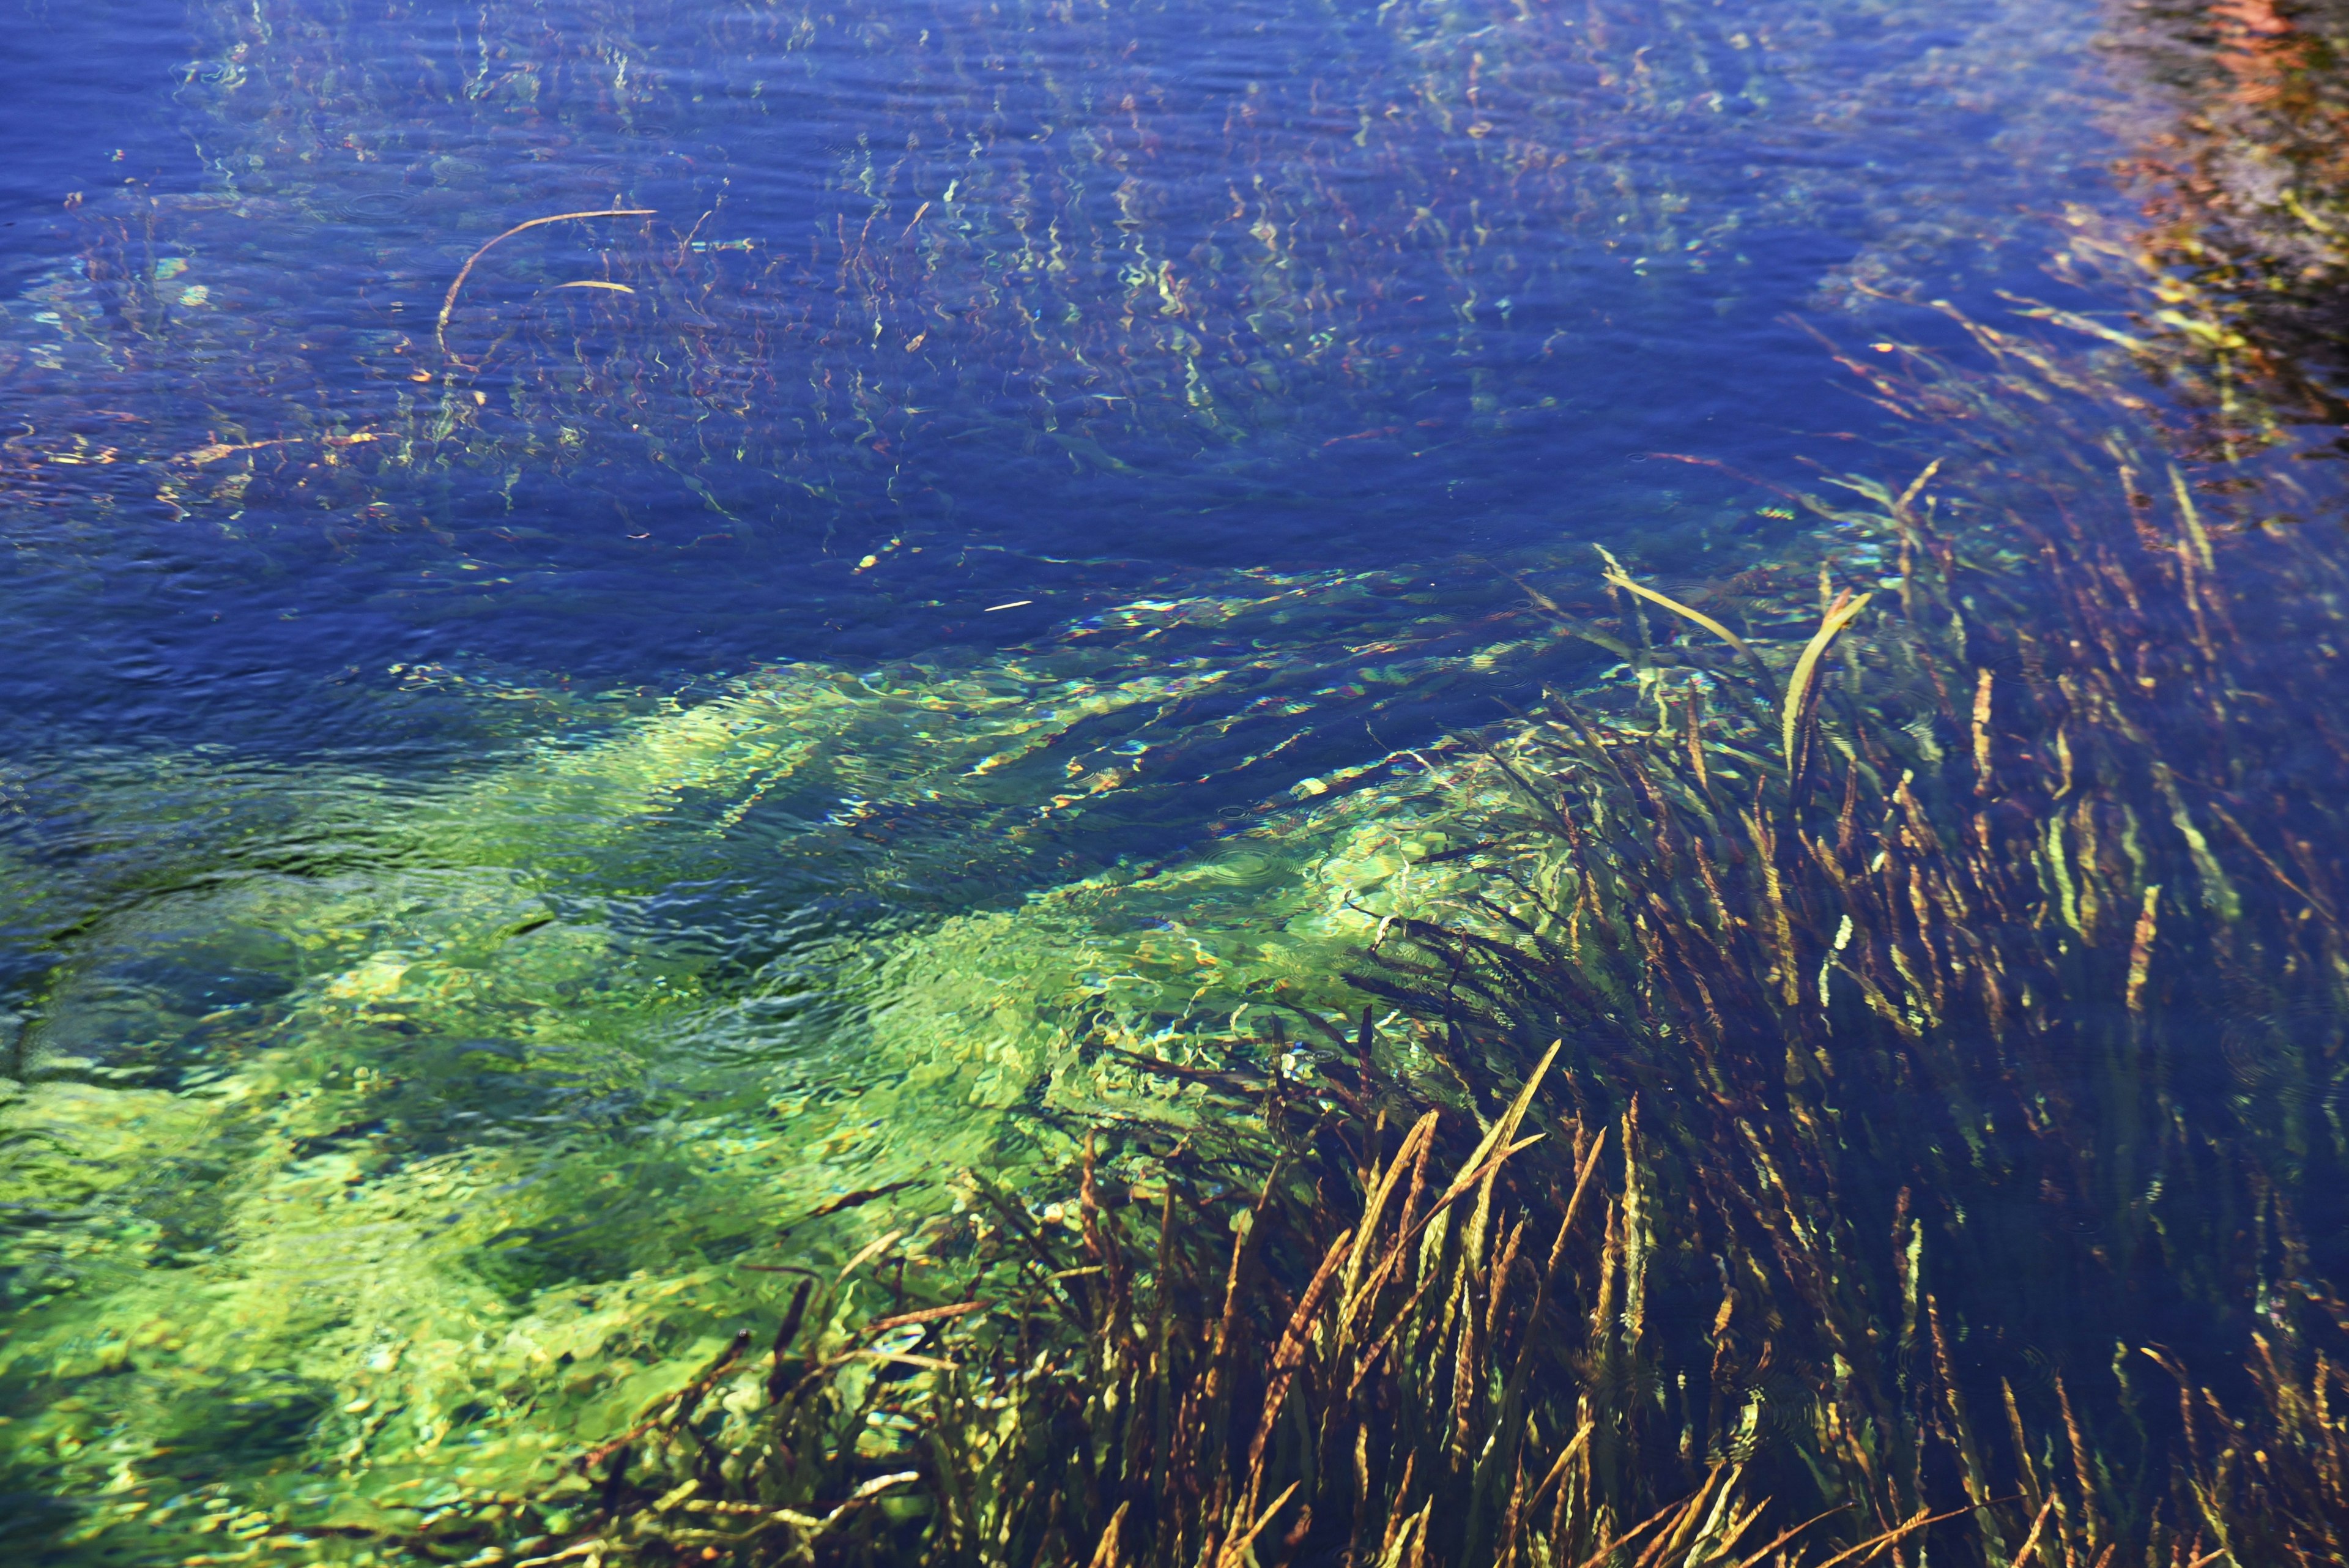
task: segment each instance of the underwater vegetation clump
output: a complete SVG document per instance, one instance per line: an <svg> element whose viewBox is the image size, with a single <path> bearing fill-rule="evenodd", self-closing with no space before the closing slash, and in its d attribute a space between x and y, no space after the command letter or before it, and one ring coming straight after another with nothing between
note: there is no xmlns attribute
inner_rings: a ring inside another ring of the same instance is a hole
<svg viewBox="0 0 2349 1568"><path fill-rule="evenodd" d="M1836 6L1744 18L1709 5L1619 0L1574 7L1295 7L1271 35L1214 36L1208 68L1184 73L1133 38L1184 23L1182 6L774 6L741 13L566 0L554 10L492 8L411 47L401 5L197 5L184 102L213 176L200 193L129 186L78 213L79 256L36 302L56 324L0 364L59 412L0 444L0 462L22 504L59 518L47 549L67 561L133 515L194 524L228 550L414 572L390 602L418 615L543 612L561 591L609 594L600 574L725 557L762 570L819 547L825 586L952 601L939 546L977 537L1055 556L1094 553L1085 527L1043 541L1051 515L1146 517L1154 483L1187 472L1186 514L1247 507L1308 516L1334 495L1373 508L1363 539L1417 537L1412 507L1376 504L1425 466L1479 488L1495 450L1535 451L1612 420L1626 389L1595 369L1614 324L1653 319L1660 279L1703 279L1709 322L1765 309L1770 235L1835 214L1861 218L1859 275L1938 293L1941 246L1980 261L2023 222L2004 207L1950 220L1984 166L1946 126L1978 107L1989 83L2031 77L2033 112L2072 99L2080 24L2005 0L1969 7L1983 57L1887 60L1851 75ZM1811 164L1786 180L1736 175L1729 201L1687 159L1770 160L1860 121L1904 170L1899 188ZM1944 27L1947 5L1870 5L1865 31ZM798 148L788 182L730 152L771 134ZM720 92L660 62L659 41L724 62ZM130 421L117 415L159 381L188 393ZM1007 529L993 496L1050 495ZM278 300L288 277L335 306Z"/></svg>
<svg viewBox="0 0 2349 1568"><path fill-rule="evenodd" d="M1857 364L1945 449L1898 484L1849 475L1789 496L1835 530L1816 584L1758 576L1705 608L1607 562L1619 612L1604 627L1541 610L1625 656L1611 678L1486 731L1445 763L1458 802L1443 897L1381 918L1353 983L1394 1011L1337 1023L1308 1012L1226 1054L1160 1059L1126 1036L1090 1040L1093 1095L1062 1094L1050 1113L1085 1141L1073 1198L1039 1210L973 1175L947 1215L884 1232L842 1272L808 1271L772 1334L743 1332L706 1370L581 1455L546 1492L451 1509L440 1554L550 1562L1278 1563L2329 1563L2349 1552L2344 988L2349 971L2338 800L2312 783L2349 763L2349 717L2333 671L2345 586L2323 539L2271 519L2282 470L2186 471L2144 442L2148 406L2033 339L1971 324L1986 369L1925 356ZM1816 591L1806 625L1778 636L1795 591Z"/></svg>
<svg viewBox="0 0 2349 1568"><path fill-rule="evenodd" d="M900 1297L853 1331L815 1332L827 1282L802 1283L770 1346L744 1334L703 1374L577 1461L552 1500L593 1522L568 1541L540 1534L521 1561L1204 1563L1257 1562L1714 1563L1848 1561L1804 1529L1765 1528L1741 1457L1716 1457L1690 1493L1649 1508L1607 1417L1630 1380L1643 1305L1642 1162L1580 1122L1553 1127L1559 1190L1518 1158L1544 1139L1528 1120L1547 1061L1487 1127L1430 1108L1408 1124L1392 1118L1413 1096L1378 1066L1369 1015L1319 1083L1128 1062L1133 1071L1189 1076L1233 1103L1220 1135L1112 1135L1113 1152L1085 1147L1078 1200L1038 1220L982 1181L952 1231L971 1285L958 1299L918 1307ZM1869 1549L1915 1535L1921 1520L1864 1534Z"/></svg>
<svg viewBox="0 0 2349 1568"><path fill-rule="evenodd" d="M1176 638L1310 612L1324 588L1288 583L1267 594L1131 609L1165 633L1136 669L1104 655L1096 640L974 670L773 668L674 707L505 685L482 693L504 723L585 706L598 716L429 789L323 768L144 763L9 779L16 802L71 784L77 820L9 836L0 882L19 931L75 930L16 1044L28 1081L0 1107L0 1555L142 1563L251 1551L406 1562L494 1499L533 1494L548 1465L604 1441L749 1325L770 1336L804 1269L855 1287L820 1321L864 1322L876 1287L936 1297L955 1170L972 1167L1037 1210L1074 1186L1078 1153L1056 1110L1099 1097L1082 1038L1185 1059L1283 998L1330 1005L1347 950L1363 941L1457 799L1422 761L1306 780L1285 810L1185 857L1114 864L1199 767L1245 788L1259 752L1303 762L1330 745L1296 669L1185 670ZM1201 1119L1200 1096L1164 1078L1119 1105L1179 1127ZM335 857L287 858L277 824ZM1447 886L1442 865L1413 872L1413 897ZM1224 724L1191 706L1222 688Z"/></svg>
<svg viewBox="0 0 2349 1568"><path fill-rule="evenodd" d="M2261 519L2267 494L2240 472L2205 488L2129 442L2127 411L2024 338L1977 327L1993 369L1970 379L1920 355L1875 386L1968 443L1903 486L1839 481L1868 504L1800 499L1885 550L1881 582L1820 579L1817 628L1798 654L1761 659L1681 621L1641 656L1637 705L1554 701L1490 753L1527 803L1524 825L1487 853L1495 888L1457 921L1402 921L1368 987L1448 1023L1462 1057L1490 1068L1564 1039L1558 1081L1577 1115L1639 1119L1654 1163L1650 1291L1680 1305L1653 1314L1640 1376L1673 1396L1624 1410L1622 1438L1651 1466L1723 1451L1757 1407L1779 1424L1771 1490L1889 1524L1936 1506L1971 1509L1968 1552L2007 1563L2028 1536L2053 1560L2336 1562L2344 1549L2344 827L2336 794L2322 786L2349 758L2336 642L2344 581L2324 541Z"/></svg>

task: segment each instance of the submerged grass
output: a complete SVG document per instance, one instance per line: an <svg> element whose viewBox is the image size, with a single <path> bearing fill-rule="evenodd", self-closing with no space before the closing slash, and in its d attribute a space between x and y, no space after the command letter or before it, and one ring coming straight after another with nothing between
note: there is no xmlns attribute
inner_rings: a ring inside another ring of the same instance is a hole
<svg viewBox="0 0 2349 1568"><path fill-rule="evenodd" d="M245 545L416 560L424 599L533 601L550 565L616 550L632 571L672 552L792 553L813 542L868 586L936 581L915 546L962 540L1003 488L1069 498L1031 511L1095 517L1173 462L1193 475L1185 507L1288 507L1388 487L1390 464L1608 421L1625 394L1583 322L1647 317L1669 275L1728 316L1760 306L1745 235L1864 208L1871 278L1906 275L1928 235L1968 253L2013 221L1966 202L1982 171L1951 151L1984 81L2032 76L2033 110L2067 93L2073 23L2003 0L1967 6L1968 51L1933 63L1893 54L1848 77L1841 7L1746 17L1708 5L1598 0L1565 9L1297 7L1266 40L1210 46L1259 99L1244 115L1133 41L1185 23L1178 6L771 7L752 15L568 0L553 16L493 8L433 42L389 47L404 12L344 1L196 8L188 103L214 176L201 196L124 191L83 213L85 253L31 303L47 321L3 333L22 389L56 411L0 446L19 504L70 515L93 486ZM1686 151L1752 114L1822 126L1871 119L1898 143L1904 181L1719 179ZM730 191L724 151L773 124L802 149L786 200L747 167ZM703 96L655 65L664 47L729 62L730 93ZM1867 7L1868 32L1951 26L1948 6ZM311 330L288 280L353 301L332 332ZM133 422L114 417L160 376L187 396ZM1716 531L1651 515L1645 536L1679 525L1692 554ZM89 535L64 532L47 547L68 557Z"/></svg>
<svg viewBox="0 0 2349 1568"><path fill-rule="evenodd" d="M961 1264L967 1283L950 1301L873 1301L844 1323L838 1281L802 1282L770 1347L744 1334L702 1374L576 1461L562 1483L513 1522L511 1501L450 1515L443 1547L523 1530L520 1561L1184 1563L1261 1562L1733 1563L1847 1561L1842 1532L1765 1525L1744 1453L1711 1455L1681 1496L1627 1476L1608 1414L1632 1379L1646 1275L1641 1158L1577 1121L1551 1128L1568 1187L1552 1190L1525 1165L1547 1060L1486 1127L1430 1109L1407 1125L1387 1115L1412 1096L1376 1066L1367 1016L1353 1061L1316 1085L1191 1071L1255 1102L1253 1142L1118 1130L1112 1153L1086 1146L1076 1201L1035 1219L1017 1201L975 1179L965 1213L921 1249ZM1863 1553L1916 1533L1930 1515L1858 1532ZM1184 1070L1127 1060L1143 1074Z"/></svg>
<svg viewBox="0 0 2349 1568"><path fill-rule="evenodd" d="M1971 379L1921 358L1878 389L1970 444L1943 480L1975 515L1949 522L1923 491L1848 482L1872 509L1804 499L1893 556L1897 610L1838 589L1795 662L1783 701L1705 647L1651 651L1638 719L1560 699L1493 753L1535 808L1491 867L1495 889L1448 923L1405 921L1368 987L1448 1023L1460 1054L1498 1069L1559 1038L1576 1111L1639 1118L1654 1155L1652 1289L1684 1304L1649 1328L1652 1376L1704 1397L1622 1417L1653 1461L1723 1445L1764 1368L1790 1382L1774 1491L1889 1524L1934 1507L1969 1510L1959 1551L2005 1563L2026 1538L2052 1560L2338 1562L2343 1537L2343 820L2323 781L2349 758L2333 642L2344 584L2324 542L2256 525L2255 493L2205 495L2127 443L2131 421L2028 341L1978 327L1997 369Z"/></svg>
<svg viewBox="0 0 2349 1568"><path fill-rule="evenodd" d="M1456 784L1513 790L1516 807L1462 809L1448 864L1477 872L1450 910L1383 918L1358 986L1396 1006L1385 1025L1314 1021L1310 1050L1276 1032L1222 1065L1158 1060L1096 1040L1098 1101L1059 1109L1087 1139L1076 1199L1035 1213L974 1178L945 1226L884 1235L857 1267L936 1262L927 1293L811 1279L770 1348L745 1338L522 1513L452 1512L450 1536L541 1562L1353 1563L2322 1563L2349 1559L2349 1303L2344 1303L2345 825L2322 780L2349 761L2349 713L2328 663L2347 600L2327 542L2267 525L2240 471L2198 487L2129 441L2143 418L2041 344L1976 327L1992 368L1971 374L1917 355L1874 385L1958 446L1905 488L1838 478L1861 502L1798 497L1845 535L1806 639L1642 639L1618 687L1550 701L1453 766ZM1169 1120L1137 1089L1172 1081L1225 1114Z"/></svg>
<svg viewBox="0 0 2349 1568"><path fill-rule="evenodd" d="M1992 370L1971 377L1920 357L1854 363L1879 400L1952 450L1903 487L1847 476L1799 501L1836 531L1820 591L1767 572L1708 598L1609 567L1620 614L1558 628L1622 659L1622 683L1564 697L1419 770L1454 795L1416 900L1319 881L1289 949L1231 975L1201 936L1210 865L961 916L892 957L895 1005L859 1016L863 1079L829 1102L712 1083L736 1068L688 974L633 963L638 891L681 877L670 822L692 817L715 867L730 834L877 843L919 818L1023 859L1078 812L1158 809L1159 789L1308 754L1317 722L1218 663L1040 691L939 788L874 789L825 717L871 695L812 678L764 708L754 691L500 779L440 823L436 853L480 859L478 878L378 876L349 917L311 888L253 929L299 934L283 1000L156 1022L156 1038L242 1038L264 1070L220 1073L206 1097L51 1082L9 1113L29 1182L145 1181L165 1198L70 1189L117 1236L17 1205L58 1297L0 1364L47 1403L8 1436L13 1465L87 1507L68 1546L93 1557L622 1563L1585 1564L2333 1563L2349 1554L2343 1386L2344 823L2316 781L2349 761L2335 649L2344 586L2327 546L2261 524L2256 452L2199 490L2141 438L2148 410L2033 341L1967 323ZM807 258L629 238L607 279L557 282L508 251L460 348L514 377L503 405L372 348L388 394L381 429L209 426L155 495L230 518L311 483L374 517L389 468L576 464L651 386L699 410L717 513L798 473L824 510L887 470L917 389L996 359L1092 365L1088 434L1040 399L1021 439L1081 468L1263 434L1322 451L1358 420L1284 434L1299 384L1339 389L1317 408L1385 407L1370 321L1307 275L1322 248L1361 244L1326 165L1235 202L1218 258L1152 253L1123 220L1125 143L1105 130L1056 171L1099 197L1071 264L957 183L960 150L843 152L861 202ZM1520 211L1590 211L1633 158L1589 159L1464 126L1479 171ZM1398 130L1381 166L1458 222L1382 229L1382 278L1427 242L1464 285L1504 275L1467 182L1413 173ZM151 226L99 234L86 275L137 366L171 318ZM145 1497L186 1450L222 1433L278 1487ZM904 701L909 750L971 740L991 695ZM1394 1012L1316 1023L1340 932L1374 950L1354 981ZM1482 59L1466 14L1428 25L1432 81ZM496 1137L433 1120L489 1084L512 1095ZM1226 1049L1242 1012L1295 1000L1298 1023ZM583 820L623 825L549 903ZM698 1081L650 1084L690 1016ZM753 999L802 1007L831 949ZM489 244L449 254L440 328ZM680 370L622 329L657 306ZM1623 200L1684 253L1671 194ZM1260 904L1206 934L1234 952L1261 936ZM1054 749L1060 784L988 795ZM968 1160L996 1172L916 1189L923 1165ZM967 254L994 258L971 300L947 288ZM1494 432L1506 388L1475 392L1468 429ZM500 196L575 206L570 186ZM840 426L874 462L816 442Z"/></svg>

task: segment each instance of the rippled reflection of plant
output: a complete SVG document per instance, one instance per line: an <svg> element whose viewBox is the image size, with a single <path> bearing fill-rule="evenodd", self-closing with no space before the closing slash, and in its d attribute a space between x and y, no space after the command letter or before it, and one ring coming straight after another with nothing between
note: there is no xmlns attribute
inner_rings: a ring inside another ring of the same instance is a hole
<svg viewBox="0 0 2349 1568"><path fill-rule="evenodd" d="M2202 440L2213 448L2261 440L2279 421L2349 426L2349 12L2334 4L2279 4L2274 0L2175 0L2137 7L2117 35L2119 51L2156 85L2151 101L2171 106L2163 118L2131 129L2136 149L2125 166L2145 195L2147 225L2127 242L2159 297L2152 314L2157 361L2165 360L2206 413Z"/></svg>

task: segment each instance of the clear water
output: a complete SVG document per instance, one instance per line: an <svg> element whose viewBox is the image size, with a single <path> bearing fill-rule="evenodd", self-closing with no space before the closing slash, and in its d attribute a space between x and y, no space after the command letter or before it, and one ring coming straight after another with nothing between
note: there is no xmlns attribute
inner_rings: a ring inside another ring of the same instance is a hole
<svg viewBox="0 0 2349 1568"><path fill-rule="evenodd" d="M779 659L985 658L1115 605L1255 571L1434 571L1455 592L1491 579L1467 562L1606 537L1689 573L1766 546L1730 488L1655 472L1643 452L1683 449L1770 472L1877 427L1788 314L1837 311L1862 284L1982 305L2000 286L2040 292L2048 214L2068 201L2108 202L2086 7L1859 6L1048 8L65 8L27 28L10 106L8 418L18 428L8 713L40 737L223 741L274 756L378 743L388 667L461 658L664 690ZM505 241L469 275L438 347L434 321L469 253L517 222L615 204L655 215L549 225ZM106 470L57 465L80 441L115 455Z"/></svg>
<svg viewBox="0 0 2349 1568"><path fill-rule="evenodd" d="M1413 752L1607 662L1527 614L1520 576L1567 599L1596 588L1594 543L1692 598L1803 541L1746 483L1663 452L1791 479L1897 434L1815 338L1937 340L1955 328L1887 295L1992 313L2013 292L2092 314L2120 304L2045 274L2067 207L2114 213L2114 86L2089 0L1759 0L700 5L18 0L0 106L0 514L10 547L0 639L0 904L19 1127L47 1163L12 1194L5 1441L16 1549L174 1562L223 1498L325 1523L409 1487L496 1483L626 1413L783 1287L731 1266L827 1195L987 1163L1050 1182L1078 1030L1216 1035L1267 999L1331 1000L1337 960L1381 912L1443 891L1396 877L1413 833L1445 807ZM854 1250L846 1222L791 1245Z"/></svg>

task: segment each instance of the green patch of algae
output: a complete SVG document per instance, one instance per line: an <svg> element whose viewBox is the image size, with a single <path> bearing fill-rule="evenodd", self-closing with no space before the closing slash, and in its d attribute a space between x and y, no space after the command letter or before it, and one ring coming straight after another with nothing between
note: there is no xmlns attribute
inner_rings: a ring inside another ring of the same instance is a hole
<svg viewBox="0 0 2349 1568"><path fill-rule="evenodd" d="M831 1275L891 1231L920 1236L965 1200L957 1173L977 1168L1041 1210L1073 1191L1076 1115L1192 1116L1196 1092L1115 1072L1091 1044L1170 1057L1264 1035L1282 1005L1336 1005L1330 980L1389 912L1425 909L1446 890L1441 781L1408 754L1334 788L1325 780L1157 865L1085 857L1089 814L1119 836L1147 805L1148 743L1072 760L1071 729L1085 719L1163 705L1210 674L1057 681L1019 668L884 681L800 666L746 680L719 700L547 736L469 778L423 790L293 770L208 779L200 759L114 778L80 806L136 875L107 895L57 890L57 867L26 855L5 869L19 913L89 904L50 981L11 1104L0 1189L13 1315L0 1355L6 1489L52 1501L16 1528L93 1563L367 1559L419 1549L438 1507L541 1486L552 1463L621 1428L745 1325L771 1324L802 1270Z"/></svg>

